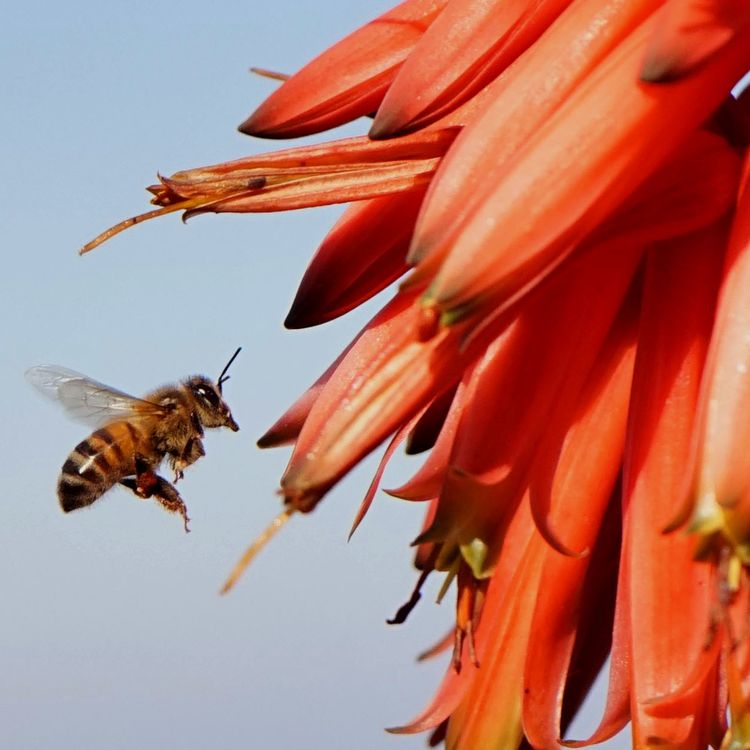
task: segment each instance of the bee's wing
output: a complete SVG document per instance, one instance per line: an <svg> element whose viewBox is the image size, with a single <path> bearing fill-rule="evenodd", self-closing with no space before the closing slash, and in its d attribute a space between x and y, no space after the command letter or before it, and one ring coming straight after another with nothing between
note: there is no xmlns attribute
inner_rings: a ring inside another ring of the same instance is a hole
<svg viewBox="0 0 750 750"><path fill-rule="evenodd" d="M161 415L165 413L164 407L135 397L91 379L80 373L54 365L43 365L29 368L25 373L26 379L46 397L59 402L70 417L87 424L99 424L116 419Z"/></svg>

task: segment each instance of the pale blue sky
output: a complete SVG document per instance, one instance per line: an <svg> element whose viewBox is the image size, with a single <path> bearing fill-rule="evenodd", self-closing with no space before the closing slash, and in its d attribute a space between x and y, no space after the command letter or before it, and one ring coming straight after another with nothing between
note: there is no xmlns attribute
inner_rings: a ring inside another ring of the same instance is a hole
<svg viewBox="0 0 750 750"><path fill-rule="evenodd" d="M374 466L372 460L334 491L312 516L293 519L230 597L221 600L215 592L243 547L280 508L274 491L288 452L259 452L253 442L332 359L377 306L312 331L284 332L282 322L307 260L341 209L258 216L198 217L185 226L174 216L129 231L83 259L76 249L109 224L147 208L146 186L161 172L236 158L274 145L243 137L235 129L274 84L248 74L251 65L291 72L335 39L391 5L386 0L225 2L212 11L205 3L75 2L29 2L6 9L0 29L2 204L5 208L1 308L4 342L0 378L8 410L2 425L3 513L0 529L0 716L0 747L15 750L161 748L422 748L426 737L389 737L382 727L406 721L421 709L436 687L446 662L414 665L414 655L443 635L452 617L450 601L437 608L427 595L405 626L392 629L383 623L407 597L414 579L407 543L418 530L422 509L381 496L350 545L345 536ZM26 367L45 362L64 365L136 394L199 370L215 377L236 346L244 347L224 391L242 431L213 433L206 438L207 457L189 470L181 487L192 518L192 533L186 537L177 518L117 490L87 510L64 517L55 500L56 477L67 454L87 432L34 394L22 378ZM393 487L417 464L400 464L385 479Z"/></svg>

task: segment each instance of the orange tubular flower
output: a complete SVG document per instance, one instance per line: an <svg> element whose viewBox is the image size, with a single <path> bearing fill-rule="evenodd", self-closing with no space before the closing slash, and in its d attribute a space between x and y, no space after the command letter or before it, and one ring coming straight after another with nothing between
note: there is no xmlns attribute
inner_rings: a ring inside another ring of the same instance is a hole
<svg viewBox="0 0 750 750"><path fill-rule="evenodd" d="M336 44L292 77L263 103L239 128L248 135L276 138L294 137L322 131L376 111L400 66L409 55L424 32L448 4L447 0L408 0L364 26Z"/></svg>
<svg viewBox="0 0 750 750"><path fill-rule="evenodd" d="M452 659L433 701L413 722L392 732L430 731L451 750L575 746L603 741L631 722L634 748L750 748L750 97L737 85L750 69L750 4L738 0L408 0L332 47L284 83L241 127L246 133L275 139L314 133L364 115L375 115L369 136L293 148L175 174L150 188L156 210L121 223L84 247L86 251L133 223L166 213L275 211L353 201L312 259L286 322L290 328L320 324L347 312L407 274L392 298L339 357L258 442L263 447L294 443L291 459L280 483L285 508L266 538L293 512L307 513L367 454L391 439L354 521L355 529L373 501L385 467L398 448L427 455L420 469L391 495L426 505L425 523L415 532L417 587L391 622L404 622L428 574L445 576L441 598L456 585L455 631L434 653L452 645ZM610 653L608 701L598 728L588 740L566 739L568 726Z"/></svg>

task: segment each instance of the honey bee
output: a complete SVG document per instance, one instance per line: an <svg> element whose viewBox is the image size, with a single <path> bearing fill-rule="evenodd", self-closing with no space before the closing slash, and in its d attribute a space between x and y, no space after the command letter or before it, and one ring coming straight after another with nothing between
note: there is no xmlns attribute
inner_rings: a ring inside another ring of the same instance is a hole
<svg viewBox="0 0 750 750"><path fill-rule="evenodd" d="M124 485L142 499L153 498L167 510L181 514L185 530L189 531L187 509L175 486L155 472L167 457L176 482L183 477L184 470L205 454L203 443L204 428L228 427L235 432L240 429L222 395L222 385L230 378L226 373L241 349L237 348L215 383L203 375L192 376L177 384L164 386L137 398L103 384L74 371L51 365L35 366L26 372L26 379L45 396L57 401L73 419L97 425L97 429L75 447L63 465L57 487L59 501L64 513L91 505L116 484Z"/></svg>

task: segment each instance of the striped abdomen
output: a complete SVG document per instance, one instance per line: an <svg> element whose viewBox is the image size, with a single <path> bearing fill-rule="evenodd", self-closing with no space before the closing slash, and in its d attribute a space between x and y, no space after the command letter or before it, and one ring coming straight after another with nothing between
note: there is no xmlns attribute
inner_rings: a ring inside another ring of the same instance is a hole
<svg viewBox="0 0 750 750"><path fill-rule="evenodd" d="M135 455L145 440L137 427L126 421L112 423L92 433L89 437L77 445L63 465L58 486L58 497L64 511L68 512L91 504L124 477L135 474Z"/></svg>

